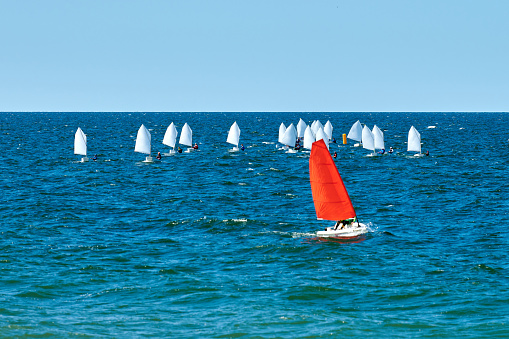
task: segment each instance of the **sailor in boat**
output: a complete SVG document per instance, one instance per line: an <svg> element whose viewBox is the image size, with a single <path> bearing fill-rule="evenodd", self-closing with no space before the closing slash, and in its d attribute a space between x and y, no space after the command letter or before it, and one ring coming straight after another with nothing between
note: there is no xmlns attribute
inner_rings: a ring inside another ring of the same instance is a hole
<svg viewBox="0 0 509 339"><path fill-rule="evenodd" d="M343 220L338 220L335 225L334 228L334 230L337 230L339 227L339 229L343 229L345 225Z"/></svg>
<svg viewBox="0 0 509 339"><path fill-rule="evenodd" d="M94 155L93 159L91 160L96 161L97 161L97 155Z"/></svg>
<svg viewBox="0 0 509 339"><path fill-rule="evenodd" d="M378 153L383 155L385 153L385 149L380 149L382 150L378 151Z"/></svg>
<svg viewBox="0 0 509 339"><path fill-rule="evenodd" d="M390 154L394 153L392 152L394 151L392 146L391 146L388 152Z"/></svg>
<svg viewBox="0 0 509 339"><path fill-rule="evenodd" d="M333 157L335 160L337 157L337 152L334 152Z"/></svg>
<svg viewBox="0 0 509 339"><path fill-rule="evenodd" d="M336 139L334 137L332 140L333 143L336 143Z"/></svg>
<svg viewBox="0 0 509 339"><path fill-rule="evenodd" d="M245 148L243 144L241 144L241 148L240 148L243 152L245 149Z"/></svg>
<svg viewBox="0 0 509 339"><path fill-rule="evenodd" d="M340 229L341 230L345 228L346 227L350 227L354 226L353 223L358 219L354 218L350 218L352 219L338 220L336 223L333 229L336 230ZM360 227L359 223L357 221L357 227Z"/></svg>
<svg viewBox="0 0 509 339"><path fill-rule="evenodd" d="M156 157L156 159L161 160L162 157L160 152L159 151Z"/></svg>
<svg viewBox="0 0 509 339"><path fill-rule="evenodd" d="M429 156L429 150L426 151L426 156Z"/></svg>
<svg viewBox="0 0 509 339"><path fill-rule="evenodd" d="M177 151L178 153L182 153L182 148L180 147L178 147Z"/></svg>
<svg viewBox="0 0 509 339"><path fill-rule="evenodd" d="M194 144L193 149L196 149L194 150L198 149L198 145L196 142L195 145Z"/></svg>

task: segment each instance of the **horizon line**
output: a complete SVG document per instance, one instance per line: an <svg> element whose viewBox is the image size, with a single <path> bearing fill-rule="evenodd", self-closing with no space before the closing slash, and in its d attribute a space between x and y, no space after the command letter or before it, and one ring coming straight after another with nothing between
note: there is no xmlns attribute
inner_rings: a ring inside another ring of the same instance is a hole
<svg viewBox="0 0 509 339"><path fill-rule="evenodd" d="M0 114L5 113L509 113L509 111L0 111Z"/></svg>

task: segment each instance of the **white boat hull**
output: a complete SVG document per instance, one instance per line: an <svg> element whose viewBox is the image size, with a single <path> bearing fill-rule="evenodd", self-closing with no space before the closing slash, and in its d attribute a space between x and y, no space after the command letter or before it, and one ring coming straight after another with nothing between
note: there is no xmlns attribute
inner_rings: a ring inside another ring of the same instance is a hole
<svg viewBox="0 0 509 339"><path fill-rule="evenodd" d="M89 158L87 157L83 157L81 160L81 162L88 162L89 160Z"/></svg>
<svg viewBox="0 0 509 339"><path fill-rule="evenodd" d="M153 162L153 158L151 156L147 156L145 160L142 162L147 163L151 163Z"/></svg>
<svg viewBox="0 0 509 339"><path fill-rule="evenodd" d="M317 234L318 237L346 238L353 238L359 236L368 232L367 226L365 224L361 223L354 222L352 225L346 226L342 229L334 230L334 227L329 227L324 231L318 231Z"/></svg>

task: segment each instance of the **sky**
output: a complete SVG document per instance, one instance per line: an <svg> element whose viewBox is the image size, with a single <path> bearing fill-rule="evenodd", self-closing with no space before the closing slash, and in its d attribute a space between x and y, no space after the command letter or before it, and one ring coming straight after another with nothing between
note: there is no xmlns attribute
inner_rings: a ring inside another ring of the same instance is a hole
<svg viewBox="0 0 509 339"><path fill-rule="evenodd" d="M144 111L210 112L287 111L304 112L454 111L509 112L509 0L472 1L468 0L320 0L316 1L282 0L164 0L159 1L141 0L61 0L0 0L0 111Z"/></svg>

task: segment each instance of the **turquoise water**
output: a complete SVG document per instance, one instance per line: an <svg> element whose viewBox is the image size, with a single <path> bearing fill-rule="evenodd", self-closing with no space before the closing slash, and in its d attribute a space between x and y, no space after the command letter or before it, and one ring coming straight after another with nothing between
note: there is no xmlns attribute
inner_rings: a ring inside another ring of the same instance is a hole
<svg viewBox="0 0 509 339"><path fill-rule="evenodd" d="M310 338L351 336L374 337L405 337L414 336L460 337L509 336L509 196L509 115L499 113L89 113L1 113L0 118L0 183L2 195L0 230L0 336L95 337L257 337ZM275 148L280 122L297 124L298 119L332 121L337 142L356 120L383 129L387 146L394 146L396 154L367 158L369 151L349 145L330 145L338 154L336 161L360 220L368 224L372 232L353 241L318 241L315 233L332 223L316 220L308 177L308 153L287 154ZM169 150L161 144L165 129L173 121L179 130L187 121L200 148L197 152L169 157L152 164L141 163L145 156L134 152L135 134L142 123L151 130L153 155ZM87 135L90 158L97 153L99 161L80 164L73 152L74 133L79 125ZM430 157L415 158L406 149L406 137L411 124L422 134L423 151L430 150ZM239 125L245 152L231 153L225 141L229 127L235 120Z"/></svg>

